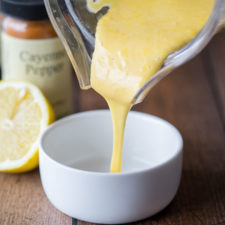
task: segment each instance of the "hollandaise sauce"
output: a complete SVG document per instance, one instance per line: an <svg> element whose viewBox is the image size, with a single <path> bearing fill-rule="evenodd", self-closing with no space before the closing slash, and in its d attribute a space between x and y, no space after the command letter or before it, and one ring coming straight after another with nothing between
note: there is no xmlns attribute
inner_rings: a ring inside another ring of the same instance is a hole
<svg viewBox="0 0 225 225"><path fill-rule="evenodd" d="M123 140L125 124L128 113L132 106L131 102L137 92L146 81L159 70L167 56L185 45L195 37L205 24L209 16L213 6L213 0L113 0L108 0L98 1L88 0L88 7L93 11L97 11L104 6L110 6L108 13L99 20L97 27L95 39L95 48L92 60L91 71L91 84L94 90L104 97L108 104L111 111L113 123L113 133L114 137L112 158L111 165L111 172L121 172L122 156Z"/></svg>

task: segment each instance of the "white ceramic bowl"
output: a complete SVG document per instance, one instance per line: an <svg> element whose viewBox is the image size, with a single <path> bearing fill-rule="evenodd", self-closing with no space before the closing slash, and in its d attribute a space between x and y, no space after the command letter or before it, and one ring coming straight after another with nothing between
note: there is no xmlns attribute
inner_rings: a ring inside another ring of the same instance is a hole
<svg viewBox="0 0 225 225"><path fill-rule="evenodd" d="M110 112L106 110L90 111L69 116L54 123L42 134L40 145L40 172L43 187L48 198L55 207L69 216L82 220L95 223L112 224L118 224L132 222L146 218L158 212L168 205L174 197L177 191L180 181L182 166L182 148L183 144L181 135L174 126L167 122L154 116L137 112L130 112L127 121L125 134L123 158L123 169L122 173L114 174L109 173L110 161L112 150L112 129Z"/></svg>

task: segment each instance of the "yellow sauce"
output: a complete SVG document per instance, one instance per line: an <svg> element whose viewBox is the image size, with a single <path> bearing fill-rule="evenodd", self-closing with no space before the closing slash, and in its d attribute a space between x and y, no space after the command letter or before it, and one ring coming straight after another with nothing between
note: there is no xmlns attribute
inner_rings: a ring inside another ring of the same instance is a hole
<svg viewBox="0 0 225 225"><path fill-rule="evenodd" d="M91 73L91 84L94 90L95 90L106 99L112 114L114 135L113 152L111 166L111 172L121 172L123 137L126 118L129 111L132 106L131 103L134 96L140 88L152 75L158 71L167 55L182 47L193 39L205 24L210 14L213 4L213 0L113 0L106 0L93 2L93 0L88 0L88 5L93 11L97 11L107 4L111 6L107 14L100 19L97 26L95 45L95 49L92 60Z"/></svg>

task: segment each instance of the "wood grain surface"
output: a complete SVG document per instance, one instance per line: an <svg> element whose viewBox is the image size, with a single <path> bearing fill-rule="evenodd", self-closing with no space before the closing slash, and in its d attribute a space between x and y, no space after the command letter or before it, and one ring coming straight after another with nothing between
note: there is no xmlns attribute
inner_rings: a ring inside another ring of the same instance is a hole
<svg viewBox="0 0 225 225"><path fill-rule="evenodd" d="M154 216L146 220L131 224L134 225L225 225L225 219L225 122L225 32L218 34L206 49L200 55L190 62L179 68L162 81L152 90L143 103L137 105L132 109L160 116L176 126L182 134L184 141L184 152L183 171L181 183L179 190L174 200L166 209ZM6 174L0 174L0 225L37 225L41 224L52 225L71 224L86 225L91 224L82 221L78 221L63 214L57 210L50 204L45 195L41 186L38 170L32 172L20 175ZM78 89L77 94L76 103L77 111L82 111L95 109L108 108L103 99L91 90L87 91L79 91Z"/></svg>

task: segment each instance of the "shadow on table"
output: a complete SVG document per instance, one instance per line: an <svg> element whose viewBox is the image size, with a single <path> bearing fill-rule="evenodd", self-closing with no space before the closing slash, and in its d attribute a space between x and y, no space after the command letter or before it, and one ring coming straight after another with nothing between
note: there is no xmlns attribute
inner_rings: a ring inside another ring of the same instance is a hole
<svg viewBox="0 0 225 225"><path fill-rule="evenodd" d="M130 224L131 225L158 225L158 224L162 225L166 224L173 225L204 225L208 224L212 225L225 224L224 210L225 206L224 204L225 194L225 171L223 170L214 171L206 170L196 170L196 171L184 169L180 186L177 194L175 198L167 208L155 215L145 220Z"/></svg>

